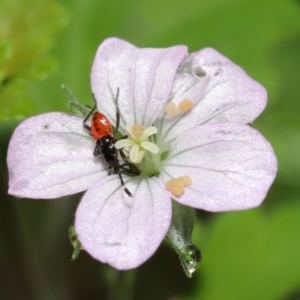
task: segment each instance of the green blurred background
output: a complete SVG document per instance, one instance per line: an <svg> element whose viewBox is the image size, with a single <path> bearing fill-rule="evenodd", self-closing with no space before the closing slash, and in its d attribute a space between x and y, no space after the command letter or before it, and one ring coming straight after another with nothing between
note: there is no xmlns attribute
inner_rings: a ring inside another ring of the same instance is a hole
<svg viewBox="0 0 300 300"><path fill-rule="evenodd" d="M0 237L0 299L74 300L81 299L151 299L251 300L300 299L300 154L300 1L284 0L154 0L150 1L136 0L119 1L115 0L64 0L60 2L52 0L0 0L0 116L1 166ZM269 95L268 107L254 124L273 145L279 161L278 175L262 207L246 211L212 214L199 211L193 241L202 249L203 261L192 279L185 278L176 253L164 243L151 259L135 271L117 272L94 260L85 253L81 253L77 261L70 263L72 248L67 237L67 229L72 220L80 195L49 201L18 199L7 195L7 182L6 153L8 142L13 130L23 118L49 111L67 111L67 101L60 87L62 83L70 87L82 103L92 105L89 77L90 70L96 49L102 40L111 36L116 36L127 40L140 47L164 47L180 44L187 44L191 52L207 46L213 47L241 66L254 78L267 88Z"/></svg>

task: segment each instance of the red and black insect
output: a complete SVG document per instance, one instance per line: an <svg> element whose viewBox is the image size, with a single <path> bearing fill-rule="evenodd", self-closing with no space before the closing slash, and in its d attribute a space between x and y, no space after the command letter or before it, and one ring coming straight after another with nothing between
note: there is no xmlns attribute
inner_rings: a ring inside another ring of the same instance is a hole
<svg viewBox="0 0 300 300"><path fill-rule="evenodd" d="M118 87L116 97L116 126L114 131L107 117L103 114L99 112L92 113L96 110L96 103L84 120L83 123L84 128L88 129L93 138L96 140L96 145L93 153L94 157L99 155L108 163L109 167L109 171L108 175L112 175L112 170L116 174L118 174L121 182L121 185L124 186L124 181L122 177L121 170L125 171L128 175L139 175L140 171L131 163L127 159L124 153L121 149L117 150L115 147L115 143L118 139L115 138L115 134L116 134L119 128L120 120L120 114L118 104L119 89ZM87 121L92 114L93 114L91 126L87 125ZM118 157L118 150L124 162L125 163L120 164ZM129 190L125 187L124 189L127 194L132 197L132 195ZM126 135L119 139L125 139L129 136ZM96 100L94 96L95 104Z"/></svg>

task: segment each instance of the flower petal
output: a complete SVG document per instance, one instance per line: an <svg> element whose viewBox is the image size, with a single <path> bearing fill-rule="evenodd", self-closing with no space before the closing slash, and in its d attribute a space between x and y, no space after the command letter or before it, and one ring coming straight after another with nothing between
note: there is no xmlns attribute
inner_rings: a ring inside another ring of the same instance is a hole
<svg viewBox="0 0 300 300"><path fill-rule="evenodd" d="M140 49L125 41L115 38L109 38L102 43L99 47L93 65L91 75L91 82L92 90L97 100L97 106L99 110L104 112L114 124L115 123L116 113L116 108L115 97L118 87L120 88L119 99L118 103L120 108L121 117L121 128L125 128L125 123L140 124L146 127L151 126L159 114L162 113L164 104L168 99L172 88L175 75L178 68L181 62L187 53L187 48L184 46L178 46L162 49L146 48Z"/></svg>
<svg viewBox="0 0 300 300"><path fill-rule="evenodd" d="M95 258L104 263L107 263L120 270L124 270L134 268L138 266L148 259L156 250L165 236L170 225L171 217L171 201L161 182L158 178L153 177L149 179L129 178L125 176L126 186L134 196L130 198L120 186L120 181L117 175L112 175L103 179L87 191L79 205L76 213L75 226L79 239L86 251Z"/></svg>
<svg viewBox="0 0 300 300"><path fill-rule="evenodd" d="M190 98L194 106L181 118L176 122L168 120L164 123L162 130L163 134L162 139L168 142L173 139L181 132L202 124L208 123L225 122L239 122L245 124L251 123L264 109L267 101L267 94L265 88L248 76L243 69L236 65L227 58L211 48L207 48L191 54L182 65L178 72L173 90L173 97L172 101L178 102L184 98Z"/></svg>
<svg viewBox="0 0 300 300"><path fill-rule="evenodd" d="M277 169L277 161L272 148L268 142L262 137L258 131L246 125L235 123L223 123L221 124L209 124L200 126L181 135L176 139L167 159L165 165L165 171L162 175L165 183L171 178L175 178L185 175L189 175L192 180L191 186L187 187L183 195L177 198L173 197L179 202L186 205L210 211L225 211L251 208L259 205L265 197L269 188L275 177Z"/></svg>
<svg viewBox="0 0 300 300"><path fill-rule="evenodd" d="M93 156L93 151L95 143L89 135L87 131L83 129L81 118L61 113L49 113L27 119L18 126L14 132L8 148L7 162L9 171L9 194L21 197L50 199L72 194L88 189L94 182L107 175L107 171L103 169L103 164L100 159Z"/></svg>

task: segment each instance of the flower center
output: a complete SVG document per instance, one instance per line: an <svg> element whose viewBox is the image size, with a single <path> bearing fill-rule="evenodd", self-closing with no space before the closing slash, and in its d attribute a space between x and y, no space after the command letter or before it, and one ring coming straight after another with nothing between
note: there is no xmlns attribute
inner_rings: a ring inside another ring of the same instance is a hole
<svg viewBox="0 0 300 300"><path fill-rule="evenodd" d="M128 139L122 139L116 142L115 147L118 149L124 148L124 152L128 155L131 162L135 164L139 164L138 168L139 168L141 172L151 176L158 172L156 171L154 166L153 161L156 161L155 157L159 150L158 146L154 143L154 139L153 135L157 133L157 127L151 126L145 129L142 125L138 124L127 124L126 127L128 134Z"/></svg>
<svg viewBox="0 0 300 300"><path fill-rule="evenodd" d="M166 143L160 138L157 127L151 126L146 128L140 124L127 124L126 128L128 135L124 138L119 139L115 144L116 149L122 149L124 153L131 163L135 164L141 172L141 174L150 177L159 175L163 166L163 161L167 158L171 146L170 143ZM180 118L189 110L193 107L193 103L191 99L187 98L183 98L177 105L175 102L168 102L165 106L166 117L171 117ZM184 192L184 187L189 185L183 182L184 176L171 184L171 190L174 195L181 194ZM160 125L159 119L156 124ZM156 136L157 132L159 136Z"/></svg>
<svg viewBox="0 0 300 300"><path fill-rule="evenodd" d="M132 126L132 132L133 136L137 137L141 137L144 132L144 127L142 125L136 124Z"/></svg>

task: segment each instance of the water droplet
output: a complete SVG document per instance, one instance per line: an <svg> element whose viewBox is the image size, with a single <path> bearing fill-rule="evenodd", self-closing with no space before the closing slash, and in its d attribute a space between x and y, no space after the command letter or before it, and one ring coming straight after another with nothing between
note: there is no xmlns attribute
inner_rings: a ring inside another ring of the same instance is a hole
<svg viewBox="0 0 300 300"><path fill-rule="evenodd" d="M182 264L185 272L188 277L191 278L193 273L195 272L202 258L200 250L193 244L191 243L184 246L184 247L179 250L180 258Z"/></svg>

